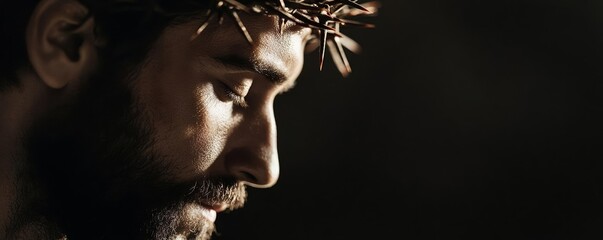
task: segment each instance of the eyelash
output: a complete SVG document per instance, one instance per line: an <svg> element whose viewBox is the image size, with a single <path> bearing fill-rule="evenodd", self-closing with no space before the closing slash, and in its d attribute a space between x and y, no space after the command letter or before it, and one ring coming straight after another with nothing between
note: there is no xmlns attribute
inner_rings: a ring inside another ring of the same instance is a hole
<svg viewBox="0 0 603 240"><path fill-rule="evenodd" d="M223 83L222 83L224 91L227 97L236 105L244 108L248 106L244 96L242 96L238 94L230 88L227 84Z"/></svg>

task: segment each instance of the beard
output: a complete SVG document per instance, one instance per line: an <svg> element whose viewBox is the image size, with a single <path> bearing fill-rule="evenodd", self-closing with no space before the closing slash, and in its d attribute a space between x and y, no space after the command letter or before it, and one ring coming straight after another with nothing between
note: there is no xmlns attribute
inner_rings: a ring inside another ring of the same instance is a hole
<svg viewBox="0 0 603 240"><path fill-rule="evenodd" d="M115 75L94 76L73 100L72 104L56 108L47 117L35 122L25 141L28 168L34 188L39 190L38 196L20 205L29 212L22 216L42 216L49 222L53 222L56 229L49 232L60 232L70 239L176 239L209 239L215 230L213 222L206 219L189 215L191 206L197 206L201 203L227 203L230 211L243 206L246 197L245 186L232 178L201 178L186 182L176 182L169 176L174 176L177 170L169 167L169 156L156 152L152 120L145 113L145 105L138 102L133 90L137 75L135 70L121 77ZM113 73L118 71L112 71L98 71Z"/></svg>

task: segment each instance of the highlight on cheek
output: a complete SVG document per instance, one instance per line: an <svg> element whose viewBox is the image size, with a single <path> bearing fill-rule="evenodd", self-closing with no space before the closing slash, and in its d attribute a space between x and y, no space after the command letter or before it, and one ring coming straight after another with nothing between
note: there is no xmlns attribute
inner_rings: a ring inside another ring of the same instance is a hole
<svg viewBox="0 0 603 240"><path fill-rule="evenodd" d="M222 124L226 124L232 120L235 109L233 100L229 98L237 96L228 96L227 90L223 83L219 80L213 80L207 81L197 87L194 92L197 100L195 114L197 118L197 125L191 126L194 132L201 127L210 127L208 122L218 122Z"/></svg>
<svg viewBox="0 0 603 240"><path fill-rule="evenodd" d="M217 105L220 101L217 95L220 89L216 89L215 85L208 81L201 84L196 87L194 92L197 102L196 107L197 114L202 114L209 108L217 107Z"/></svg>
<svg viewBox="0 0 603 240"><path fill-rule="evenodd" d="M193 126L189 126L185 129L184 134L187 139L191 139L189 138L194 137L195 131L195 127Z"/></svg>

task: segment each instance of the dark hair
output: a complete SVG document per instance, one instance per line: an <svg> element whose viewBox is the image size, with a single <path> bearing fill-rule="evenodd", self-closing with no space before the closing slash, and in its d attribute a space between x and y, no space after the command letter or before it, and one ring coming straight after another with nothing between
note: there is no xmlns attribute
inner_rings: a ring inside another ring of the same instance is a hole
<svg viewBox="0 0 603 240"><path fill-rule="evenodd" d="M78 0L87 6L91 14L95 18L97 34L105 40L107 44L101 52L101 58L113 60L112 64L117 64L128 67L140 61L159 34L161 30L177 19L181 20L194 18L209 10L210 16L223 14L227 11L234 15L233 9L280 16L282 20L292 21L300 25L312 28L316 37L320 39L321 46L319 50L321 70L327 44L331 52L332 57L341 73L345 76L350 70L349 64L344 53L344 48L358 53L359 48L353 41L339 32L339 26L349 25L369 28L373 25L345 19L349 16L368 15L375 13L368 9L374 10L379 6L378 2L368 2L365 7L353 0L308 0L304 1L290 0L277 1L269 0L236 0L228 2L219 0L87 0ZM19 84L15 74L18 68L28 64L25 46L24 31L30 15L38 0L20 0L9 10L3 7L2 22L2 32L6 37L0 38L0 43L8 49L6 54L2 54L0 85L0 91L11 85ZM294 10L285 9L285 3ZM250 7L245 4L250 4L256 7ZM244 28L240 29L245 32Z"/></svg>
<svg viewBox="0 0 603 240"><path fill-rule="evenodd" d="M16 75L17 68L26 64L27 60L27 53L25 47L25 30L31 14L38 0L20 0L20 1L11 1L11 7L4 7L0 9L0 21L2 37L0 37L0 45L3 49L0 55L0 92L10 86L16 85L18 82Z"/></svg>
<svg viewBox="0 0 603 240"><path fill-rule="evenodd" d="M147 51L163 29L176 19L191 17L200 13L207 4L202 1L169 0L122 1L116 0L78 0L89 9L90 13L95 19L96 29L97 34L105 40L106 44L100 52L101 58L115 60L112 64L133 65L142 60ZM0 71L0 92L14 86L18 86L19 82L16 72L20 68L29 64L25 43L25 30L31 15L39 0L20 0L12 2L11 8L2 8L0 17L2 28L2 35L0 42L5 52L1 54Z"/></svg>

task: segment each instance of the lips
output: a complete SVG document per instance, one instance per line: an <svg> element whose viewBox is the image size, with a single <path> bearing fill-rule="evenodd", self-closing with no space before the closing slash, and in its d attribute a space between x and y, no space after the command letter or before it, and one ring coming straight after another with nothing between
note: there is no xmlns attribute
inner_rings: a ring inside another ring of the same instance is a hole
<svg viewBox="0 0 603 240"><path fill-rule="evenodd" d="M171 219L175 221L172 230L174 230L174 237L170 237L169 239L191 239L190 236L203 236L209 234L213 231L214 225L217 215L217 211L211 208L198 203L190 202L185 204L183 208L179 210L179 217ZM162 228L162 226L158 226L158 228ZM160 238L164 240L168 238Z"/></svg>
<svg viewBox="0 0 603 240"><path fill-rule="evenodd" d="M200 206L199 211L198 209L198 214L200 214L206 219L214 223L217 217L217 211L213 209L205 207L206 206Z"/></svg>
<svg viewBox="0 0 603 240"><path fill-rule="evenodd" d="M199 213L203 215L203 217L212 222L215 222L216 216L217 218L217 213L219 213L224 211L229 207L225 204L210 204L200 203L199 206L200 208Z"/></svg>
<svg viewBox="0 0 603 240"><path fill-rule="evenodd" d="M209 204L201 203L201 205L205 208L213 210L217 212L217 213L225 211L228 207L226 204Z"/></svg>
<svg viewBox="0 0 603 240"><path fill-rule="evenodd" d="M183 213L185 213L186 218L192 221L196 221L201 220L201 218L205 219L213 223L217 217L217 213L221 212L227 209L229 207L225 204L213 204L213 205L201 203L188 203L185 208Z"/></svg>

